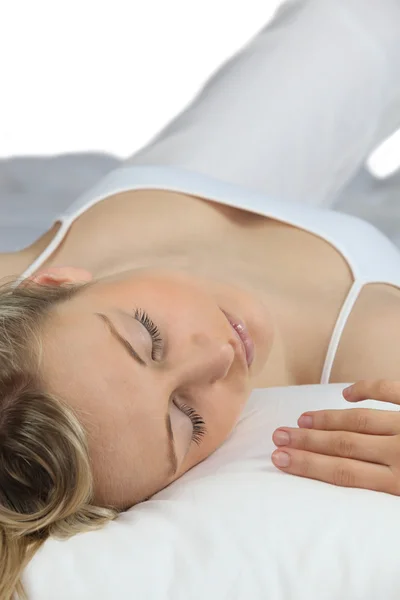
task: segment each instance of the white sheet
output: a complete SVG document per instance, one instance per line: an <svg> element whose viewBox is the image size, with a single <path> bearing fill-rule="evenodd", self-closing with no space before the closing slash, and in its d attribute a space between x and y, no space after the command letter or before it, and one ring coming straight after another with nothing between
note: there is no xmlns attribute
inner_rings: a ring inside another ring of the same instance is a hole
<svg viewBox="0 0 400 600"><path fill-rule="evenodd" d="M272 432L279 425L296 426L297 417L305 410L353 407L341 397L342 384L272 388L254 391L233 434L214 454L148 501L132 508L101 530L78 535L66 541L49 540L27 567L24 578L31 600L124 600L129 598L141 600L362 600L398 600L400 592L400 571L398 567L398 548L400 536L400 498L367 490L344 488L282 473L271 464L270 456L275 447L271 439ZM367 401L363 406L393 411L393 405Z"/></svg>

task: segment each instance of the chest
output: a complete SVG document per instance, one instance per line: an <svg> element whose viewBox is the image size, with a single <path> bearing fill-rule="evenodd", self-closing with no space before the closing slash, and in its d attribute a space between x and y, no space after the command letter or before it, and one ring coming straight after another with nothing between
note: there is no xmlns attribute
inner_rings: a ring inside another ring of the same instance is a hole
<svg viewBox="0 0 400 600"><path fill-rule="evenodd" d="M194 196L163 190L136 190L115 195L99 203L81 215L71 228L65 249L70 252L75 248L77 254L89 262L114 263L118 267L139 257L187 252L197 248L209 257L225 257L245 265L248 271L278 282L303 289L328 292L340 300L353 281L351 271L346 261L334 247L322 238L307 231L280 221Z"/></svg>

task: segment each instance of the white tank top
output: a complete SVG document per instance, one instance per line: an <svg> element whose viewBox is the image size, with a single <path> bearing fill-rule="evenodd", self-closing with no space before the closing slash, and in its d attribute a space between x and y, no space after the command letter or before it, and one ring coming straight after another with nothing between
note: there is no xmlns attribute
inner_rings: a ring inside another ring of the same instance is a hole
<svg viewBox="0 0 400 600"><path fill-rule="evenodd" d="M178 167L145 165L121 167L112 171L70 205L56 220L61 222L61 227L49 245L19 278L16 284L36 271L60 244L73 221L95 204L108 197L124 191L140 189L162 189L195 195L212 201L246 210L275 219L315 234L331 244L346 260L353 276L354 281L342 306L331 337L321 377L321 384L328 383L335 356L344 327L362 288L369 283L386 283L400 288L400 251L387 237L371 224L359 218L328 209L318 208L294 202L280 201L259 192Z"/></svg>

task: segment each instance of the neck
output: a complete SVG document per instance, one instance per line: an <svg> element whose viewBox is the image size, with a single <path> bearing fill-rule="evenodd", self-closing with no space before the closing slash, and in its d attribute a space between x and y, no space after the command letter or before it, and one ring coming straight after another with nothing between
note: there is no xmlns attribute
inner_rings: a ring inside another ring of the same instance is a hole
<svg viewBox="0 0 400 600"><path fill-rule="evenodd" d="M20 276L34 261L48 245L60 227L61 223L56 221L50 229L46 231L43 235L30 245L18 251L9 253L0 253L0 281L6 281L14 279Z"/></svg>
<svg viewBox="0 0 400 600"><path fill-rule="evenodd" d="M292 386L312 384L319 384L327 345L326 340L326 328L324 324L324 309L318 310L313 300L278 288L269 288L262 291L263 300L267 303L272 316L275 335L272 350L264 369L254 382L256 387L269 387Z"/></svg>
<svg viewBox="0 0 400 600"><path fill-rule="evenodd" d="M25 250L11 253L0 253L0 284L9 282L19 277L28 267L32 263L31 256L26 253Z"/></svg>

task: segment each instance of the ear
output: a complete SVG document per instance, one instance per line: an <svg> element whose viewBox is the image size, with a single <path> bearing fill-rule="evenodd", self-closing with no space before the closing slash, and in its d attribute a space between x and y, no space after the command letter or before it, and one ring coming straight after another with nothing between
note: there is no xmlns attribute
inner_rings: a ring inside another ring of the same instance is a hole
<svg viewBox="0 0 400 600"><path fill-rule="evenodd" d="M46 285L60 285L63 283L76 283L89 281L93 279L93 274L82 268L63 266L58 267L50 267L38 272L38 273L27 278L26 281L32 281L39 284Z"/></svg>

